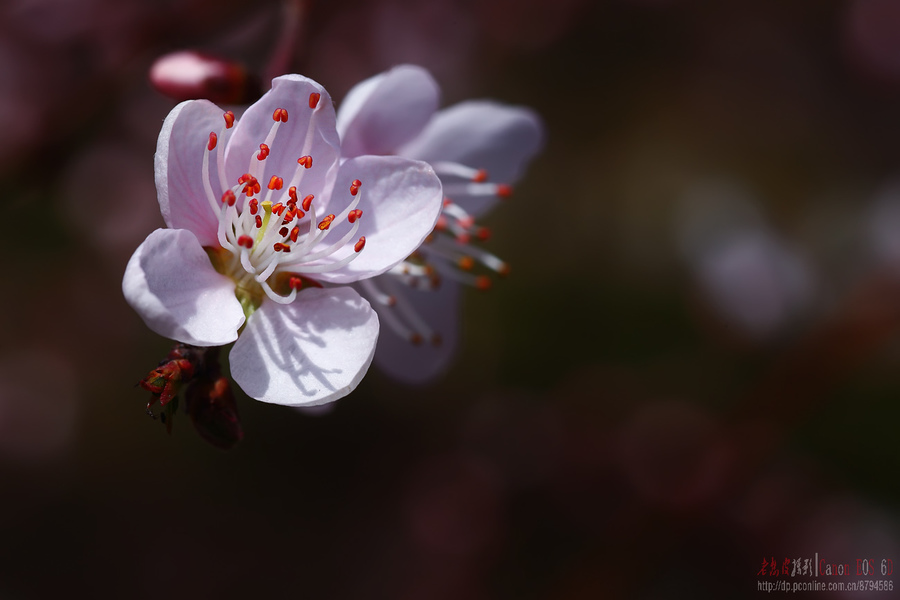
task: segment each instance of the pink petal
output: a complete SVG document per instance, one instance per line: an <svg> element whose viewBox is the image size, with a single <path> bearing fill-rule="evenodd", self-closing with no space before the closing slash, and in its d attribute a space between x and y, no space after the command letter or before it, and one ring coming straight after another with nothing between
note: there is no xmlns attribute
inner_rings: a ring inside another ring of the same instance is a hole
<svg viewBox="0 0 900 600"><path fill-rule="evenodd" d="M274 79L272 89L246 110L237 123L226 151L226 173L229 184L236 184L239 177L250 170L251 163L258 164L256 176L264 193L272 175L283 178L284 189L272 198L272 202L285 201L292 179L297 175L302 177L297 187L301 198L310 193L320 198L335 174L340 151L340 142L335 129L335 115L331 98L322 86L307 78L297 75L287 75ZM280 123L273 143L269 144L270 154L262 162L258 161L257 156L274 123L273 114L279 108L287 109L288 121ZM306 169L298 165L298 159L306 155L312 156L312 168ZM310 108L310 94L320 94L315 110ZM311 127L310 146L306 146L307 134Z"/></svg>
<svg viewBox="0 0 900 600"><path fill-rule="evenodd" d="M487 171L490 182L511 184L518 180L531 160L542 148L544 141L543 125L540 118L531 109L507 106L489 101L466 101L439 111L416 139L400 149L398 154L431 163L452 162ZM474 197L464 194L455 194L450 197L475 217L482 215L493 206L496 197Z"/></svg>
<svg viewBox="0 0 900 600"><path fill-rule="evenodd" d="M154 332L183 343L201 346L215 346L229 343L237 339L237 333L244 321L243 311L235 295L235 286L233 281L215 271L207 255L194 235L189 231L181 229L158 229L149 235L132 256L126 268L123 283L123 291L126 299Z"/></svg>
<svg viewBox="0 0 900 600"><path fill-rule="evenodd" d="M351 89L342 103L337 115L337 127L342 143L342 157L350 158L366 154L396 154L398 148L418 135L437 109L439 102L440 90L432 76L423 68L411 65L401 65L362 82Z"/></svg>
<svg viewBox="0 0 900 600"><path fill-rule="evenodd" d="M217 215L212 211L204 189L202 167L204 154L208 153L209 133L218 132L224 127L223 110L206 100L190 100L177 105L166 118L159 136L155 158L155 176L161 213L167 225L174 229L187 229L194 233L202 246L217 246ZM216 151L210 154L210 181L215 199L220 199L223 191L219 185L216 164Z"/></svg>
<svg viewBox="0 0 900 600"><path fill-rule="evenodd" d="M459 332L460 288L458 284L445 279L437 290L429 291L412 289L404 284L392 286L385 285L385 280L394 276L387 274L377 278L375 283L386 292L397 296L402 295L395 306L374 305L379 315L387 311L401 312L400 304L407 303L439 337L439 343L425 338L422 344L415 345L406 338L402 337L389 325L387 317L380 317L383 324L374 361L376 366L392 378L408 384L423 384L441 375L448 367L458 345Z"/></svg>
<svg viewBox="0 0 900 600"><path fill-rule="evenodd" d="M327 289L311 288L301 292L294 303L288 305L266 302L252 315L246 327L230 353L231 372L235 381L250 396L261 401L291 406L307 406L327 403L347 395L358 385L372 361L379 329L378 318L368 303L349 287Z"/></svg>
<svg viewBox="0 0 900 600"><path fill-rule="evenodd" d="M346 161L339 170L333 194L323 212L338 214L348 205L352 197L349 191L351 181L358 179L363 183L359 193L363 195L358 207L363 213L356 236L366 236L366 245L357 258L340 270L317 274L316 279L336 283L347 283L381 274L409 256L433 229L442 208L442 195L440 181L428 164L399 157L363 156ZM334 225L326 244L340 237L350 226L347 221ZM340 259L345 253L337 252L334 259ZM352 252L353 239L348 245L348 250Z"/></svg>

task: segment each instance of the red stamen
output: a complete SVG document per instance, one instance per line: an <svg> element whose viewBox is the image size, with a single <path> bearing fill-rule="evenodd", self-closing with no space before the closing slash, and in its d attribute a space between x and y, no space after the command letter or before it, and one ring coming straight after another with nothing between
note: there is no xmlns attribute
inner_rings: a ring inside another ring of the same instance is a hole
<svg viewBox="0 0 900 600"><path fill-rule="evenodd" d="M323 231L328 229L335 218L335 214L330 214L324 218L318 225L318 228Z"/></svg>
<svg viewBox="0 0 900 600"><path fill-rule="evenodd" d="M295 276L289 278L289 282L288 282L290 289L297 290L299 291L301 288L303 283L302 278Z"/></svg>
<svg viewBox="0 0 900 600"><path fill-rule="evenodd" d="M482 291L486 291L490 289L492 284L491 279L486 276L479 276L476 280L476 288Z"/></svg>
<svg viewBox="0 0 900 600"><path fill-rule="evenodd" d="M309 108L312 109L316 108L321 96L319 93L311 93L309 97Z"/></svg>
<svg viewBox="0 0 900 600"><path fill-rule="evenodd" d="M282 108L276 108L273 114L273 120L277 122L277 121L286 122L288 121L288 113L286 109Z"/></svg>
<svg viewBox="0 0 900 600"><path fill-rule="evenodd" d="M480 183L487 181L488 177L488 172L484 169L479 169L472 179L473 182Z"/></svg>
<svg viewBox="0 0 900 600"><path fill-rule="evenodd" d="M268 184L268 189L273 190L281 190L283 186L283 178L272 175Z"/></svg>
<svg viewBox="0 0 900 600"><path fill-rule="evenodd" d="M446 230L447 226L447 220L444 215L440 215L435 225L435 230L442 231Z"/></svg>
<svg viewBox="0 0 900 600"><path fill-rule="evenodd" d="M283 243L278 242L273 245L273 247L274 251L279 252L290 252L290 247L287 245Z"/></svg>
<svg viewBox="0 0 900 600"><path fill-rule="evenodd" d="M496 192L497 196L503 198L507 198L511 196L513 192L512 186L505 184L498 184Z"/></svg>
<svg viewBox="0 0 900 600"><path fill-rule="evenodd" d="M217 134L213 132L212 131L209 135L208 148L209 152L216 148L217 142Z"/></svg>
<svg viewBox="0 0 900 600"><path fill-rule="evenodd" d="M234 206L236 202L236 198L234 193L230 190L226 190L222 195L221 200L224 203L226 203L230 206Z"/></svg>
<svg viewBox="0 0 900 600"><path fill-rule="evenodd" d="M476 236L480 241L485 242L489 240L491 236L491 232L489 228L485 227L481 227L476 231Z"/></svg>
<svg viewBox="0 0 900 600"><path fill-rule="evenodd" d="M279 202L272 206L271 212L276 215L281 216L284 212L286 207L281 203Z"/></svg>
<svg viewBox="0 0 900 600"><path fill-rule="evenodd" d="M497 269L498 274L502 277L505 277L509 275L510 271L510 267L508 263L502 263Z"/></svg>
<svg viewBox="0 0 900 600"><path fill-rule="evenodd" d="M259 208L259 204L258 200L254 198L249 201L250 213L252 215L256 215L257 213Z"/></svg>
<svg viewBox="0 0 900 600"><path fill-rule="evenodd" d="M362 210L358 209L353 209L348 215L348 221L352 224L363 215Z"/></svg>
<svg viewBox="0 0 900 600"><path fill-rule="evenodd" d="M288 191L288 194L292 202L297 203L298 201L297 190L296 186L291 186Z"/></svg>
<svg viewBox="0 0 900 600"><path fill-rule="evenodd" d="M252 248L253 244L253 238L247 235L241 235L237 240L238 245L244 247L248 249Z"/></svg>
<svg viewBox="0 0 900 600"><path fill-rule="evenodd" d="M361 181L357 179L356 179L351 183L350 190L351 195L356 196L361 185Z"/></svg>
<svg viewBox="0 0 900 600"><path fill-rule="evenodd" d="M239 183L245 183L244 187L242 190L248 197L260 192L261 187L256 178L248 174L243 174L239 180Z"/></svg>
<svg viewBox="0 0 900 600"><path fill-rule="evenodd" d="M282 237L287 237L288 235L288 228L286 227L282 227L279 231L279 235Z"/></svg>
<svg viewBox="0 0 900 600"><path fill-rule="evenodd" d="M468 256L460 257L457 263L460 269L467 271L471 270L474 266L474 259Z"/></svg>
<svg viewBox="0 0 900 600"><path fill-rule="evenodd" d="M362 236L354 246L354 248L355 252L359 253L365 246L366 242L366 240L365 236Z"/></svg>
<svg viewBox="0 0 900 600"><path fill-rule="evenodd" d="M261 228L262 226L262 219L260 215L256 215L255 219L255 223L257 228Z"/></svg>
<svg viewBox="0 0 900 600"><path fill-rule="evenodd" d="M292 242L296 242L297 241L300 229L299 226L295 226L290 232L290 238Z"/></svg>
<svg viewBox="0 0 900 600"><path fill-rule="evenodd" d="M269 148L266 144L262 143L259 145L260 151L257 155L257 159L261 161L266 159L270 152Z"/></svg>
<svg viewBox="0 0 900 600"><path fill-rule="evenodd" d="M303 166L307 169L311 168L313 160L311 156L307 155L299 158L297 163Z"/></svg>
<svg viewBox="0 0 900 600"><path fill-rule="evenodd" d="M226 125L226 129L230 129L233 126L235 119L234 113L231 111L226 111L223 115Z"/></svg>
<svg viewBox="0 0 900 600"><path fill-rule="evenodd" d="M310 209L311 204L315 196L311 194L306 196L303 200L301 205L304 211L309 211Z"/></svg>

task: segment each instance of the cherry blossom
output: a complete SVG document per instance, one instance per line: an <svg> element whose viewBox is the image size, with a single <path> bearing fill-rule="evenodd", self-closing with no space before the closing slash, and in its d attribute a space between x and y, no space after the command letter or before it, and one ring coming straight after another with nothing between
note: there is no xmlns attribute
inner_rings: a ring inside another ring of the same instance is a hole
<svg viewBox="0 0 900 600"><path fill-rule="evenodd" d="M343 157L350 160L365 154L396 155L429 162L443 183L444 207L434 232L415 253L380 277L355 283L356 289L370 301L386 326L374 361L391 376L409 383L421 383L437 375L447 366L457 344L461 285L489 289L493 275L506 275L509 265L478 245L489 238L489 230L476 224L475 219L489 212L498 201L512 194L511 187L543 145L543 127L540 118L530 109L484 100L466 101L438 111L440 91L436 82L424 68L403 64L364 81L352 88L338 110L337 123Z"/></svg>
<svg viewBox="0 0 900 600"><path fill-rule="evenodd" d="M342 162L332 100L321 85L297 74L275 78L272 89L238 118L206 100L183 101L165 119L157 146L155 170L159 204L167 228L154 230L134 253L126 269L123 286L125 297L153 331L183 343L199 346L219 346L234 342L229 359L233 379L249 396L262 401L294 406L315 405L338 399L353 390L371 364L380 323L368 302L347 284L384 273L410 255L432 230L441 212L441 182L427 163L396 157L359 155Z"/></svg>

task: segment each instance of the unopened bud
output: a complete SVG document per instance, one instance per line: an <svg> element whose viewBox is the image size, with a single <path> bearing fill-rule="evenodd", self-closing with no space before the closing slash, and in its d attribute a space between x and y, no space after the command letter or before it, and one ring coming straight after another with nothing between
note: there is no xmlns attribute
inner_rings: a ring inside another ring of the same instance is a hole
<svg viewBox="0 0 900 600"><path fill-rule="evenodd" d="M171 53L158 58L151 67L149 77L151 83L157 91L176 101L182 101L192 99L207 99L219 104L238 104L247 103L260 97L261 93L260 84L256 77L249 73L245 67L237 62L195 51L184 50Z"/></svg>
<svg viewBox="0 0 900 600"><path fill-rule="evenodd" d="M234 398L227 378L221 376L213 380L199 380L192 383L186 391L187 411L199 435L210 444L224 450L231 449L243 439L243 432Z"/></svg>

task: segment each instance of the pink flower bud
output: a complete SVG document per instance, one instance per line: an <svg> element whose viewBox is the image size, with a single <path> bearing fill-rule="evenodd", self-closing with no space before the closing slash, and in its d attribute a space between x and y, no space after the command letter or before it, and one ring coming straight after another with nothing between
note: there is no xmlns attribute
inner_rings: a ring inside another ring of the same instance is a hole
<svg viewBox="0 0 900 600"><path fill-rule="evenodd" d="M261 93L258 79L248 72L244 66L236 62L195 51L179 51L159 57L151 67L149 77L151 83L157 91L176 101L182 101L192 99L206 99L223 104L235 104L246 103L259 97Z"/></svg>

